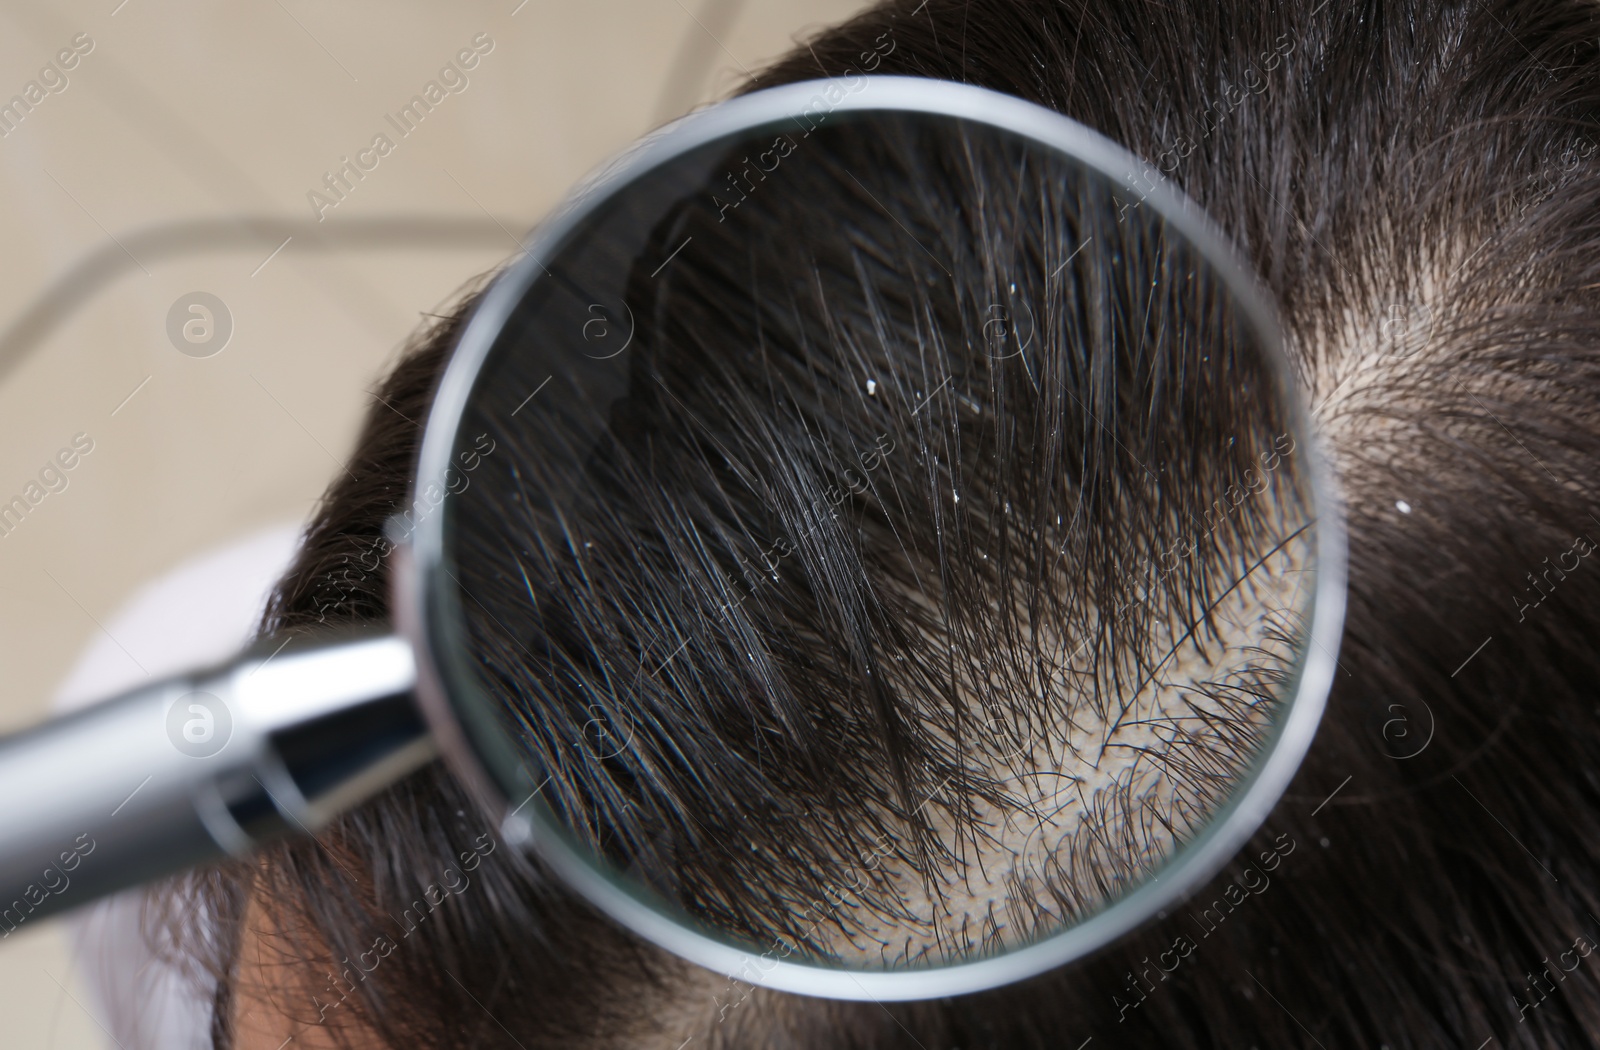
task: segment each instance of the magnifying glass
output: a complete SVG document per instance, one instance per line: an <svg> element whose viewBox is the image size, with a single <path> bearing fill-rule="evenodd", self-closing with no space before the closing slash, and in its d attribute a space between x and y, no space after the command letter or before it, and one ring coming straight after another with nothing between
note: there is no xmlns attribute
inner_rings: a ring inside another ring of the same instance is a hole
<svg viewBox="0 0 1600 1050"><path fill-rule="evenodd" d="M426 423L408 511L390 524L395 634L267 641L229 664L148 687L0 742L0 920L12 923L319 825L442 753L510 842L534 852L582 895L636 933L698 964L785 991L849 999L916 999L973 991L1021 979L1096 950L1203 884L1259 827L1301 761L1321 716L1342 624L1345 549L1338 497L1290 373L1272 308L1201 212L1110 142L1060 115L1007 96L950 82L863 77L774 88L720 104L653 134L578 189L483 296L459 337Z"/></svg>

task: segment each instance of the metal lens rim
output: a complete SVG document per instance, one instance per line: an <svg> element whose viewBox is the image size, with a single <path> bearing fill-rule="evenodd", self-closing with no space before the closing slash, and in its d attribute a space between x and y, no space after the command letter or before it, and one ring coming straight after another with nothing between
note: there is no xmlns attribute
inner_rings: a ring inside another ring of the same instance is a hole
<svg viewBox="0 0 1600 1050"><path fill-rule="evenodd" d="M1199 207L1164 181L1150 180L1151 166L1098 133L1056 112L1014 97L970 85L908 77L862 77L845 92L839 81L810 81L763 90L709 107L647 136L579 186L527 242L526 254L498 277L467 322L437 391L420 448L416 485L449 467L470 394L501 329L543 269L540 259L561 247L574 229L614 194L690 150L763 128L784 125L831 92L845 96L828 106L828 113L888 111L964 120L1011 132L1068 157L1132 194L1188 239L1223 280L1267 354L1295 435L1307 437L1304 462L1317 515L1316 590L1299 682L1252 778L1209 825L1162 866L1161 878L1135 889L1084 921L1026 946L991 957L923 969L863 971L770 957L667 913L640 890L607 873L573 843L538 799L524 796L505 774L517 761L488 715L461 640L461 611L444 551L446 512L423 517L412 536L410 554L396 563L397 619L415 647L421 669L420 697L447 759L498 815L507 839L525 842L577 892L641 937L689 961L753 984L793 993L851 1000L911 1000L964 994L1012 983L1078 959L1126 934L1197 889L1226 864L1263 823L1296 772L1318 727L1334 672L1345 606L1346 548L1342 504L1334 477L1289 369L1275 309L1241 258Z"/></svg>

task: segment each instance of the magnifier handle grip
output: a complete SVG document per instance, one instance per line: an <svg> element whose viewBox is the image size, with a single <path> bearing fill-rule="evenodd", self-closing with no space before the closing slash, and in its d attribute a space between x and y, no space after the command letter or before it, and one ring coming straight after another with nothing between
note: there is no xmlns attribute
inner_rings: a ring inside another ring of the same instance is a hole
<svg viewBox="0 0 1600 1050"><path fill-rule="evenodd" d="M222 666L161 681L0 740L0 941L29 923L104 895L231 854L242 857L260 843L287 833L313 833L333 816L430 760L436 751L410 696L416 673L409 645L398 638L366 636L319 644L289 642L276 651L260 646Z"/></svg>

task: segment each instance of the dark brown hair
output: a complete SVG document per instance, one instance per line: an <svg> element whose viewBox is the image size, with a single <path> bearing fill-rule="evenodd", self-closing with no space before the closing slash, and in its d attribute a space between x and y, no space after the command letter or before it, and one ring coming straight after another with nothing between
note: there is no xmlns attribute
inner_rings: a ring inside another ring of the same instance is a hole
<svg viewBox="0 0 1600 1050"><path fill-rule="evenodd" d="M1600 125L1600 7L1580 0L1376 5L906 0L881 5L807 43L755 80L753 87L872 71L967 81L1046 105L1087 123L1149 161L1143 177L1170 180L1198 201L1251 261L1282 310L1296 364L1348 493L1351 542L1350 612L1328 715L1291 791L1241 857L1189 904L1086 961L996 993L898 1006L828 1003L745 989L662 956L599 918L530 862L499 846L455 780L433 766L341 819L315 842L290 842L200 879L222 928L236 931L249 898L268 912L299 998L282 1007L309 1023L345 1012L396 1046L691 1046L941 1047L1244 1046L1587 1046L1600 1042L1598 872L1600 833L1595 636L1600 627L1600 574L1589 564L1600 435L1600 180L1593 155ZM266 631L310 630L323 621L386 621L386 567L357 564L407 497L419 430L460 313L431 328L379 389L348 477L335 481L268 613ZM350 966L382 936L399 945L371 972ZM475 858L468 890L443 895L443 879ZM228 1043L227 972L215 1032Z"/></svg>

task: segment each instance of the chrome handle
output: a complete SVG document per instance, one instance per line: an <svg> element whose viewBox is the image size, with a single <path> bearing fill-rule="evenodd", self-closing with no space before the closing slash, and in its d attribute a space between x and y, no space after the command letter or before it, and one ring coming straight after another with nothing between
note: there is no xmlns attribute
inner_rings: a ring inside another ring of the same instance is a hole
<svg viewBox="0 0 1600 1050"><path fill-rule="evenodd" d="M0 939L24 923L227 854L238 856L279 835L314 832L337 814L434 758L435 748L411 696L417 674L410 644L393 636L363 637L256 647L220 667L167 679L0 740Z"/></svg>

